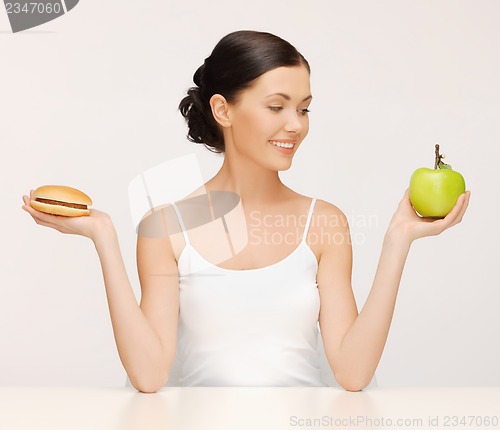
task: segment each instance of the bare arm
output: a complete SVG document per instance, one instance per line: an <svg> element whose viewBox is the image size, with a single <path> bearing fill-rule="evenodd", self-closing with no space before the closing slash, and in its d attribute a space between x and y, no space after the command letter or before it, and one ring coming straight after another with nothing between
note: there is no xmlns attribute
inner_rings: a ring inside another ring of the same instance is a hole
<svg viewBox="0 0 500 430"><path fill-rule="evenodd" d="M137 259L139 276L141 284L141 306L137 304L123 261L116 232L109 215L96 209L91 209L90 216L76 217L68 217L52 215L37 211L30 206L28 196L23 196L24 204L22 208L31 215L36 224L52 228L64 234L75 234L90 238L95 245L101 264L112 325L120 359L134 387L143 392L154 392L166 383L175 355L179 300L178 275L175 257L168 234L164 229L154 229L158 233L155 238L137 237ZM150 227L159 222L162 227L167 228L160 217L148 217ZM33 189L29 195L33 199ZM159 215L163 212L159 211L155 215Z"/></svg>
<svg viewBox="0 0 500 430"><path fill-rule="evenodd" d="M446 229L460 222L467 208L469 195L462 196L453 210L445 219L440 220L422 219L416 214L409 201L407 191L397 210L385 235L380 258L372 288L362 311L358 314L351 286L352 260L352 252L347 221L344 214L336 208L329 209L335 216L340 217L343 221L334 233L345 238L340 243L324 247L318 271L318 284L321 300L320 325L327 358L339 384L349 391L358 391L368 385L374 374L380 360L388 335L393 315L397 295L406 259L412 242L421 237L439 234Z"/></svg>
<svg viewBox="0 0 500 430"><path fill-rule="evenodd" d="M162 256L169 257L156 246L156 250L152 249L153 244L144 244L142 238L138 238L138 263L143 264L139 268L142 292L141 307L138 305L128 278L120 250L118 239L114 227L110 224L101 229L94 242L101 264L110 314L116 343L120 358L133 386L143 392L155 392L165 384L175 356L178 304L178 279L174 276L170 276L166 283L165 278L149 276L146 270L154 271L155 262ZM162 317L158 314L162 311L166 312ZM161 272L161 267L157 265L156 270ZM148 257L157 258L148 262ZM168 264L167 259L162 265ZM144 267L149 263L148 270Z"/></svg>
<svg viewBox="0 0 500 430"><path fill-rule="evenodd" d="M410 247L409 243L401 242L389 232L385 237L378 266L372 287L363 308L343 337L339 345L338 367L338 382L351 391L357 391L368 385L374 374L382 355L388 335L395 307L396 299L404 266Z"/></svg>

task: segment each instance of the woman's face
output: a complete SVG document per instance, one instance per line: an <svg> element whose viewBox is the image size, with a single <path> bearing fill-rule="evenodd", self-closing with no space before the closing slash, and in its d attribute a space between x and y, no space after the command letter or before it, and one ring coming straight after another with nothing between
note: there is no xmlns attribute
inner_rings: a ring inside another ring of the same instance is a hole
<svg viewBox="0 0 500 430"><path fill-rule="evenodd" d="M280 67L267 72L256 79L253 85L241 93L236 103L230 106L228 113L231 123L229 134L231 142L226 142L226 156L230 156L234 153L252 160L273 170L285 170L290 167L293 156L308 132L309 127L308 108L312 98L310 90L310 74L304 66L295 67Z"/></svg>

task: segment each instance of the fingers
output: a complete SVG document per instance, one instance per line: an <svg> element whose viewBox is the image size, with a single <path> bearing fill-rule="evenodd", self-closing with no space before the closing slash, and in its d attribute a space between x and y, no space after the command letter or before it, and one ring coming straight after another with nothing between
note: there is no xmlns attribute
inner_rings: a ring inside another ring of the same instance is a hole
<svg viewBox="0 0 500 430"><path fill-rule="evenodd" d="M436 220L432 218L426 218L419 215L413 205L410 199L409 194L409 187L405 191L403 199L401 201L398 209L406 216L416 221L429 222L433 222Z"/></svg>
<svg viewBox="0 0 500 430"><path fill-rule="evenodd" d="M451 212L446 216L449 217L450 225L460 222L461 218L462 215L463 217L464 210L467 206L467 202L469 193L468 192L461 194L457 200L457 201Z"/></svg>
<svg viewBox="0 0 500 430"><path fill-rule="evenodd" d="M46 214L42 212L38 211L31 207L30 200L27 195L22 197L24 204L22 207L22 209L29 213L37 224L55 228L56 224L52 222L54 219L55 215ZM33 189L30 194L32 196Z"/></svg>
<svg viewBox="0 0 500 430"><path fill-rule="evenodd" d="M463 194L462 193L463 198L462 205L458 212L457 216L455 218L450 226L457 224L461 222L466 211L468 207L470 198L470 191L468 191Z"/></svg>
<svg viewBox="0 0 500 430"><path fill-rule="evenodd" d="M23 195L22 200L23 198L24 205L22 207L23 210L27 211L27 206L29 206L29 202L30 200L27 196Z"/></svg>
<svg viewBox="0 0 500 430"><path fill-rule="evenodd" d="M398 207L399 208L402 210L409 211L410 209L413 210L409 197L409 188L407 188L404 193L404 195L402 199L400 201Z"/></svg>
<svg viewBox="0 0 500 430"><path fill-rule="evenodd" d="M460 195L454 207L446 217L434 223L439 230L440 233L448 228L460 223L467 209L470 197L470 190Z"/></svg>

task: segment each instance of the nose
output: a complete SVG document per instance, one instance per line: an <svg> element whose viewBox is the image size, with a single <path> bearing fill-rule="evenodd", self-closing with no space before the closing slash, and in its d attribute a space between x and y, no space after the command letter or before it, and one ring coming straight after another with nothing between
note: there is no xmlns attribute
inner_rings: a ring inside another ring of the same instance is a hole
<svg viewBox="0 0 500 430"><path fill-rule="evenodd" d="M287 121L285 127L286 132L301 133L304 129L307 121L307 117L303 116L297 111L291 111L287 117Z"/></svg>

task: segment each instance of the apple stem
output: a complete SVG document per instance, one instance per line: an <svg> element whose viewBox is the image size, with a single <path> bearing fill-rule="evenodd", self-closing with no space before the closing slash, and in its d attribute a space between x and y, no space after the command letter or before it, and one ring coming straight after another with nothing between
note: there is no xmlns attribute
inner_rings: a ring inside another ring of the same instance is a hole
<svg viewBox="0 0 500 430"><path fill-rule="evenodd" d="M439 144L435 144L435 160L434 169L437 170L440 162L443 157L443 156L439 154Z"/></svg>

